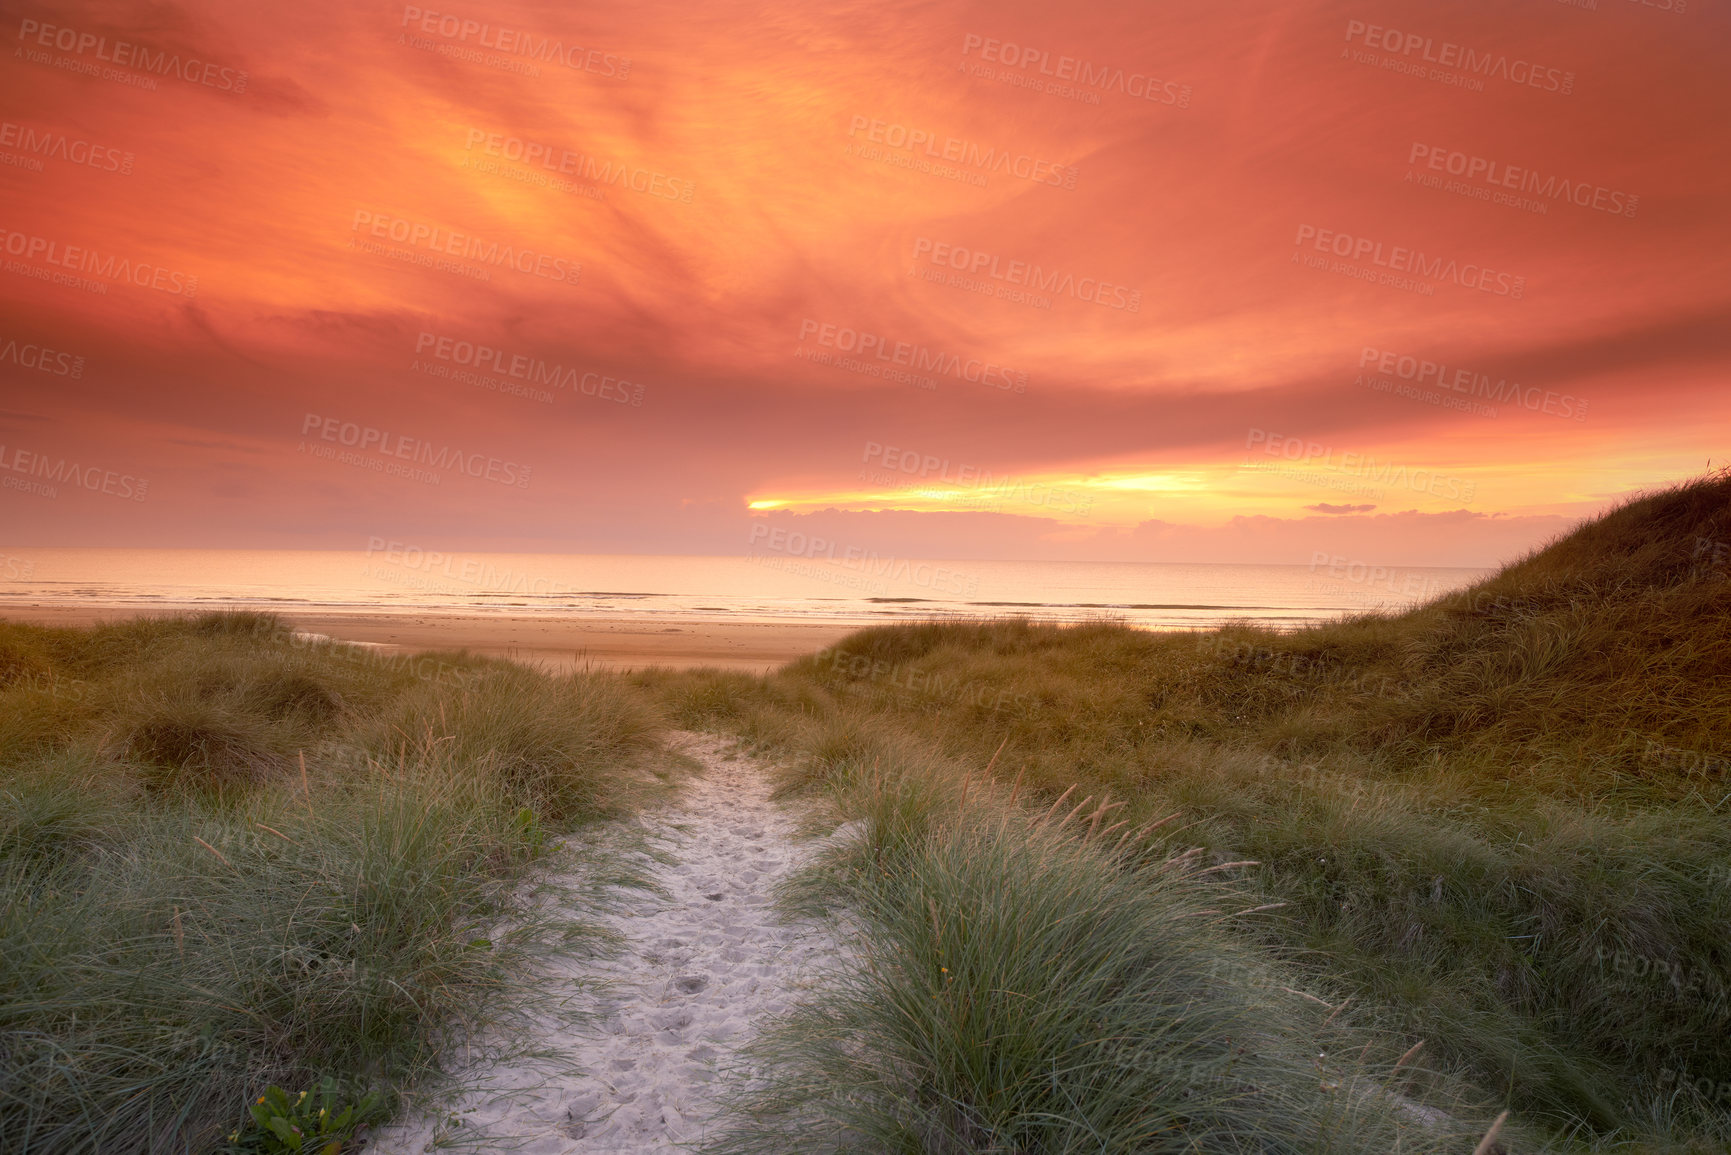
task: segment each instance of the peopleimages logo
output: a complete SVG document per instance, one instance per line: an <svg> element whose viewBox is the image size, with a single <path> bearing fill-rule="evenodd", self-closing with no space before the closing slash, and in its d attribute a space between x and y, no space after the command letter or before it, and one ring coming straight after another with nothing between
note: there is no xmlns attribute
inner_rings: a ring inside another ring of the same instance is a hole
<svg viewBox="0 0 1731 1155"><path fill-rule="evenodd" d="M1032 69L1041 75L1106 91L1116 91L1135 98L1182 108L1189 107L1192 90L1190 86L1160 79L1151 75L1105 65L1096 65L1075 57L1060 55L1054 63L1049 50L969 33L964 38L963 55L967 56L977 49L981 60L1005 65L1026 71Z"/></svg>
<svg viewBox="0 0 1731 1155"><path fill-rule="evenodd" d="M0 246L6 255L29 261L39 259L50 265L136 286L191 298L196 296L199 281L195 276L112 254L104 255L96 250L22 232L0 229ZM13 261L20 266L18 272L29 267Z"/></svg>
<svg viewBox="0 0 1731 1155"><path fill-rule="evenodd" d="M1023 502L1086 515L1092 503L1092 496L1031 481L1018 475L998 474L971 464L953 464L950 459L867 440L861 462L869 466L875 461L881 466L882 473L862 471L860 480L875 484L890 483L897 487L930 486L938 482L965 491L977 491L987 500Z"/></svg>
<svg viewBox="0 0 1731 1155"><path fill-rule="evenodd" d="M135 154L116 147L98 144L82 139L73 139L63 132L40 131L30 126L6 121L0 123L0 147L19 149L21 154L66 162L99 170L127 175L131 174ZM35 167L39 172L42 167L38 163Z"/></svg>
<svg viewBox="0 0 1731 1155"><path fill-rule="evenodd" d="M463 557L376 536L369 536L366 552L368 560L379 554L396 570L410 571L418 578L434 579L441 578L482 587L491 592L542 595L574 594L581 592L574 587L539 576L501 568L484 557ZM394 580L384 575L393 572L380 566L371 568L370 576ZM398 582L425 588L428 582Z"/></svg>
<svg viewBox="0 0 1731 1155"><path fill-rule="evenodd" d="M248 81L248 72L157 49L123 40L116 40L111 44L106 36L30 19L21 19L17 39L77 56L92 53L96 60L163 76L174 76L188 83L239 94L245 91Z"/></svg>
<svg viewBox="0 0 1731 1155"><path fill-rule="evenodd" d="M351 227L351 243L371 237L388 240L497 267L507 267L523 273L562 283L576 283L581 270L580 263L521 246L513 246L449 230L433 224L357 209Z"/></svg>
<svg viewBox="0 0 1731 1155"><path fill-rule="evenodd" d="M80 379L86 362L84 357L33 343L21 343L15 339L8 338L0 348L0 363L11 362L19 367L53 375Z"/></svg>
<svg viewBox="0 0 1731 1155"><path fill-rule="evenodd" d="M510 352L482 344L423 331L418 334L415 351L455 365L490 371L531 384L567 389L603 400L641 406L645 386L590 370L553 365L530 354Z"/></svg>
<svg viewBox="0 0 1731 1155"><path fill-rule="evenodd" d="M1373 367L1376 373L1388 375L1419 385L1429 382L1438 389L1498 403L1518 405L1529 410L1584 422L1588 409L1588 401L1572 394L1563 394L1502 379L1493 380L1489 375L1467 368L1455 367L1453 371L1445 364L1364 345L1361 352L1360 368Z"/></svg>
<svg viewBox="0 0 1731 1155"><path fill-rule="evenodd" d="M1486 79L1499 78L1508 82L1566 95L1572 94L1575 73L1519 59L1511 60L1507 54L1478 50L1448 41L1438 43L1431 37L1350 19L1347 24L1345 39L1349 42L1358 41L1367 46L1405 59L1418 52L1420 62L1458 69L1463 73Z"/></svg>
<svg viewBox="0 0 1731 1155"><path fill-rule="evenodd" d="M870 587L882 592L887 581L906 582L924 588L971 597L977 592L978 578L933 562L882 556L867 548L849 545L836 552L843 543L758 521L750 530L747 543L754 549L766 549L784 557L767 559L763 553L749 553L746 559L805 576L820 576L831 567L807 568L776 566L774 562L799 559L832 563L857 580L871 583Z"/></svg>
<svg viewBox="0 0 1731 1155"><path fill-rule="evenodd" d="M1415 142L1409 152L1409 164L1418 165L1422 160L1423 168L1485 185L1494 190L1509 189L1552 200L1561 200L1580 207L1631 218L1635 216L1639 201L1638 196L1587 182L1552 175L1545 177L1530 167L1516 166L1446 148ZM1413 174L1410 170L1407 179L1412 180Z"/></svg>
<svg viewBox="0 0 1731 1155"><path fill-rule="evenodd" d="M474 45L509 56L520 56L543 63L557 63L569 69L624 80L629 74L632 62L629 57L611 54L526 31L488 23L450 13L405 5L401 26L428 35L436 35L456 45Z"/></svg>
<svg viewBox="0 0 1731 1155"><path fill-rule="evenodd" d="M941 137L934 131L887 122L856 114L850 120L848 136L915 154L923 153L926 158L963 164L987 173L998 172L1034 182L1069 189L1076 188L1078 169L1030 155L951 137Z"/></svg>
<svg viewBox="0 0 1731 1155"><path fill-rule="evenodd" d="M975 276L982 276L1039 292L1049 293L1132 313L1139 311L1142 291L1092 277L1077 278L1070 273L1015 259L1004 260L997 255L923 237L914 240L913 259Z"/></svg>
<svg viewBox="0 0 1731 1155"><path fill-rule="evenodd" d="M364 452L369 450L391 457L436 469L453 469L466 475L520 488L528 487L532 467L445 445L437 446L432 442L330 417L307 412L303 420L302 435L312 434L320 439ZM307 447L303 441L301 449L306 452Z"/></svg>
<svg viewBox="0 0 1731 1155"><path fill-rule="evenodd" d="M1378 460L1367 454L1355 451L1340 452L1334 447L1252 427L1247 434L1246 450L1260 447L1265 456L1293 462L1305 467L1316 466L1329 471L1360 479L1371 486L1394 486L1439 497L1470 501L1477 489L1474 482L1424 469L1409 469L1406 465ZM1263 465L1253 460L1244 463L1248 468Z"/></svg>
<svg viewBox="0 0 1731 1155"><path fill-rule="evenodd" d="M864 358L869 356L893 367L945 375L1010 392L1021 393L1026 391L1027 375L978 358L964 359L956 355L835 324L823 323L808 318L802 319L799 335L800 342L815 336L819 345Z"/></svg>
<svg viewBox="0 0 1731 1155"><path fill-rule="evenodd" d="M0 487L24 490L52 498L58 496L58 490L46 483L67 485L135 501L144 501L148 491L148 481L129 473L122 473L95 465L85 466L62 457L52 461L42 452L12 447L9 456L7 446L0 444L0 472L15 473L43 480L23 482L11 477L0 478Z"/></svg>
<svg viewBox="0 0 1731 1155"><path fill-rule="evenodd" d="M1452 281L1460 286L1521 300L1526 278L1496 271L1488 267L1473 263L1462 264L1451 258L1428 256L1423 250L1396 245L1386 246L1382 241L1321 228L1308 224L1300 224L1293 243L1295 247L1311 241L1315 250L1356 262L1369 258L1371 266L1434 280ZM1295 250L1294 261L1300 256Z"/></svg>
<svg viewBox="0 0 1731 1155"><path fill-rule="evenodd" d="M486 156L540 168L560 175L573 176L602 185L615 185L648 196L687 203L692 201L695 190L694 182L649 169L631 166L622 161L598 161L595 157L546 143L487 131L479 127L466 130L465 151L479 151Z"/></svg>

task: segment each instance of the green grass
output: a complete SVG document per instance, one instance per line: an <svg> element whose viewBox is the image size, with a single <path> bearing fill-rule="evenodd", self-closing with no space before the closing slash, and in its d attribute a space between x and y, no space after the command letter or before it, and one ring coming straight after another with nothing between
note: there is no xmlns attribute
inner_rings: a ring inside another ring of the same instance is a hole
<svg viewBox="0 0 1731 1155"><path fill-rule="evenodd" d="M1235 928L1234 939L1332 1004L1351 996L1357 1026L1390 1038L1425 1039L1428 1058L1557 1146L1710 1151L1730 1144L1731 1021L1731 835L1731 591L1723 543L1731 540L1731 479L1717 475L1632 501L1469 589L1400 615L1368 615L1282 634L1248 626L1161 636L1109 624L1059 628L1006 619L870 629L762 680L708 671L638 677L683 724L724 728L783 761L786 790L825 795L892 767L956 781L997 757L992 774L1040 806L1067 790L1127 803L1113 815L1136 824L1177 813L1173 827L1210 862L1249 859L1245 900L1289 905ZM1008 890L979 893L979 917L1033 900ZM852 905L868 911L920 898L860 889ZM957 1150L994 1150L994 1140L960 1141ZM907 1055L879 1063L890 1080Z"/></svg>
<svg viewBox="0 0 1731 1155"><path fill-rule="evenodd" d="M1495 1114L1464 1100L1458 1080L1409 1055L1410 1042L1360 1025L1352 1011L1300 990L1296 973L1272 963L1229 927L1264 916L1230 879L1236 868L1210 867L1166 838L1113 829L1112 812L1091 801L1038 812L1011 807L1002 787L957 782L930 766L880 767L837 783L842 813L853 816L858 834L831 850L792 896L798 906L849 910L851 962L755 1049L757 1088L735 1103L736 1124L710 1149L737 1153L824 1150L952 1152L1439 1152L1472 1150Z"/></svg>
<svg viewBox="0 0 1731 1155"><path fill-rule="evenodd" d="M376 1089L389 1104L431 1081L442 1039L524 1011L537 959L581 930L542 921L523 886L552 840L635 805L663 723L730 732L777 759L783 793L804 795L847 824L787 900L833 918L855 954L760 1045L718 1150L1467 1152L1502 1110L1507 1150L1715 1152L1731 1147L1731 570L1731 479L1716 475L1631 502L1468 590L1397 616L1368 615L1282 634L1248 626L1161 636L1106 623L1061 629L1007 619L870 629L764 679L714 671L558 678L454 653L399 661L295 638L271 615L219 614L66 631L0 624L0 1150L216 1151L271 1084L355 1103Z"/></svg>
<svg viewBox="0 0 1731 1155"><path fill-rule="evenodd" d="M636 767L657 745L657 715L617 679L549 676L456 654L390 663L352 647L303 643L269 616L221 614L66 631L0 623L0 1128L0 1150L60 1152L218 1150L268 1085L317 1089L327 1078L353 1098L378 1089L390 1100L433 1073L442 1037L520 1012L536 958L581 929L549 923L528 908L520 886L553 837L633 805L644 790Z"/></svg>

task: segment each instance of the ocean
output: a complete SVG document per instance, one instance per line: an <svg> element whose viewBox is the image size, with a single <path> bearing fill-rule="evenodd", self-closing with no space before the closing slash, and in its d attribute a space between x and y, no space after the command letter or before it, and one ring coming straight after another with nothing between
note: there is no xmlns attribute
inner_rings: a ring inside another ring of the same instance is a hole
<svg viewBox="0 0 1731 1155"><path fill-rule="evenodd" d="M0 617L9 606L82 604L160 612L222 608L529 615L873 624L905 620L1018 615L1056 623L1108 619L1147 629L1206 628L1237 620L1285 629L1363 612L1398 610L1464 587L1490 571L1464 568L1150 563L962 561L868 557L834 559L778 553L726 557L440 553L384 546L370 551L35 549L0 547Z"/></svg>

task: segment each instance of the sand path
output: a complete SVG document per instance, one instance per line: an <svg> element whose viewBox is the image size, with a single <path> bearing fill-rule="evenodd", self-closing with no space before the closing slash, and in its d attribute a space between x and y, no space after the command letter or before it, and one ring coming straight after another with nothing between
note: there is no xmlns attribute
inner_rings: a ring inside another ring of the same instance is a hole
<svg viewBox="0 0 1731 1155"><path fill-rule="evenodd" d="M772 908L773 888L807 853L795 845L796 819L771 801L764 768L721 738L683 732L674 743L705 768L684 786L675 807L645 816L651 845L666 859L651 870L663 896L633 891L601 917L574 909L574 916L604 925L623 938L623 950L606 959L574 958L557 964L555 982L569 983L571 996L535 1016L530 1036L513 1040L521 1053L543 1047L561 1049L573 1062L521 1058L453 1072L468 1090L439 1117L398 1122L377 1134L369 1150L396 1155L432 1150L435 1143L547 1155L674 1151L703 1139L715 1122L718 1077L767 1016L780 1012L836 952L835 943L816 926L785 924ZM462 1124L448 1126L453 1111Z"/></svg>

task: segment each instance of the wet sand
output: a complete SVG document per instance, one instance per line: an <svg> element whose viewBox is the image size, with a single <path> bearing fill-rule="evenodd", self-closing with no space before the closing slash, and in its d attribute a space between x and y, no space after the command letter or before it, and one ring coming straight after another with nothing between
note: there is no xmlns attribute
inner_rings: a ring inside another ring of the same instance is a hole
<svg viewBox="0 0 1731 1155"><path fill-rule="evenodd" d="M861 627L828 623L709 621L688 619L609 617L557 617L498 614L476 615L326 610L306 612L283 610L280 615L298 630L354 642L374 643L393 653L461 649L484 655L507 658L562 672L584 667L618 670L649 667L688 668L703 666L762 673L833 644ZM56 626L80 626L173 610L155 607L0 603L0 619Z"/></svg>

